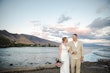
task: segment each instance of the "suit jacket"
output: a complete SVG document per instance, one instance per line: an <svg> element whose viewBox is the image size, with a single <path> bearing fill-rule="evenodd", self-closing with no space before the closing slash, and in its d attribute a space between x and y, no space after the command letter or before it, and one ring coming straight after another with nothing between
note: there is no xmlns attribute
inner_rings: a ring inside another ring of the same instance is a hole
<svg viewBox="0 0 110 73"><path fill-rule="evenodd" d="M77 41L77 47L75 47L74 42L75 41L71 41L68 45L69 47L69 51L71 55L71 58L76 59L80 59L81 57L82 55L83 57L83 45L81 41ZM71 53L75 51L77 51L77 54L76 55Z"/></svg>

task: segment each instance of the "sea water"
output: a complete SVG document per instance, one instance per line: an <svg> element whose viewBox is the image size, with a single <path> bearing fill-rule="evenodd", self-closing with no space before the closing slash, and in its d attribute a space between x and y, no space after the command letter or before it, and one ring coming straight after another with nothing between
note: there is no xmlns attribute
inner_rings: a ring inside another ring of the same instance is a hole
<svg viewBox="0 0 110 73"><path fill-rule="evenodd" d="M5 68L14 68L29 67L35 67L46 64L54 64L55 62L55 60L58 56L58 51L59 51L58 47L11 47L9 48L0 48L0 69ZM110 53L109 55L110 49L105 48L91 47L84 47L84 61L88 61L92 62L96 61L101 58L106 59L110 59Z"/></svg>

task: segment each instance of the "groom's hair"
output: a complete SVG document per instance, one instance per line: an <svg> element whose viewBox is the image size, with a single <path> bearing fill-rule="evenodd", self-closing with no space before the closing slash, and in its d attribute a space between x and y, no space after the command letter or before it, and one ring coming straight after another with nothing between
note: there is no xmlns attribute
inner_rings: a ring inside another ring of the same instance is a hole
<svg viewBox="0 0 110 73"><path fill-rule="evenodd" d="M76 34L72 34L75 35L77 37L79 35Z"/></svg>

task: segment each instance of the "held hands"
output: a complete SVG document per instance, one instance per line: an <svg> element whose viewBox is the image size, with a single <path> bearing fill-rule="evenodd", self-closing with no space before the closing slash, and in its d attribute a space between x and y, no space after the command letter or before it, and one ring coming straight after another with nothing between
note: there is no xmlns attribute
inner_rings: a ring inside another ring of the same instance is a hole
<svg viewBox="0 0 110 73"><path fill-rule="evenodd" d="M72 54L76 55L77 53L77 51L73 51Z"/></svg>
<svg viewBox="0 0 110 73"><path fill-rule="evenodd" d="M67 51L70 52L68 45L67 47Z"/></svg>

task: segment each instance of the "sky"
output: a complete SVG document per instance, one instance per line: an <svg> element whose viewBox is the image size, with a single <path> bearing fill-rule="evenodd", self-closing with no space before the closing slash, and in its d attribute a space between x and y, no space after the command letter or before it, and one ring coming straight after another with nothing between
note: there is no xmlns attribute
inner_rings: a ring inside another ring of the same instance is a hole
<svg viewBox="0 0 110 73"><path fill-rule="evenodd" d="M65 36L69 38L70 41L72 37L73 36L71 35L75 33L78 34L78 38L85 43L90 43L90 44L94 43L98 45L110 46L110 5L110 0L0 0L0 30L6 30L12 33L24 34L28 34L36 36L42 38L58 42L61 42L61 38Z"/></svg>

